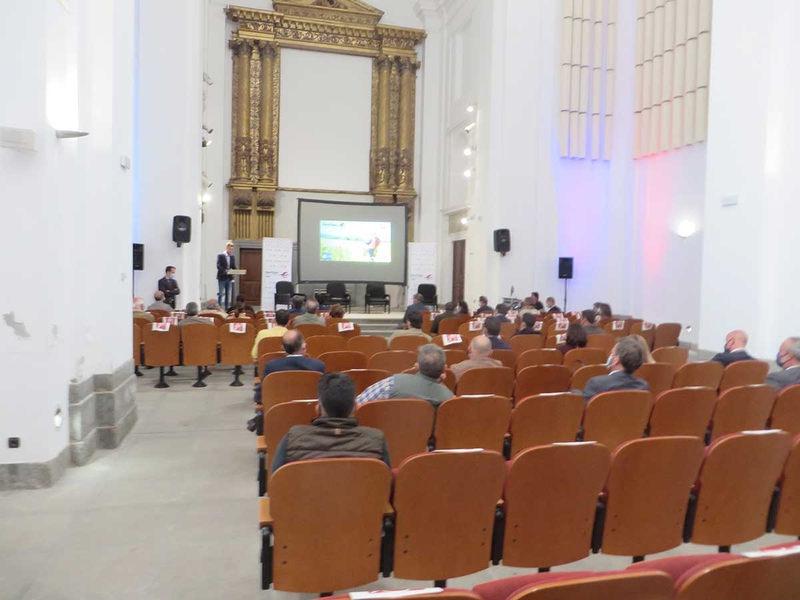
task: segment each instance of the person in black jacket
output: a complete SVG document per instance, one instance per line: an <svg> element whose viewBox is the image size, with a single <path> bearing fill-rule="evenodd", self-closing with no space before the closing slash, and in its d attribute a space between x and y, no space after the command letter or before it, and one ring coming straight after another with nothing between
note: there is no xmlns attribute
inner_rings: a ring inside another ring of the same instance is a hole
<svg viewBox="0 0 800 600"><path fill-rule="evenodd" d="M736 330L729 333L726 337L723 352L716 354L711 360L719 362L726 367L732 363L744 360L753 360L753 357L748 354L746 350L746 346L748 342L748 338L747 333L741 330Z"/></svg>
<svg viewBox="0 0 800 600"><path fill-rule="evenodd" d="M644 349L634 337L628 336L619 340L612 350L606 363L610 373L607 375L590 378L584 388L582 393L587 403L595 396L604 392L622 390L650 390L647 382L633 376L633 373L641 367L644 361Z"/></svg>
<svg viewBox="0 0 800 600"><path fill-rule="evenodd" d="M176 298L180 293L180 289L177 282L174 278L177 269L173 266L167 266L165 270L165 276L158 281L158 290L163 292L165 297L164 303L169 304L174 310L176 306Z"/></svg>
<svg viewBox="0 0 800 600"><path fill-rule="evenodd" d="M230 302L232 298L233 288L233 276L228 273L229 270L236 269L236 260L233 253L235 245L231 242L227 242L225 252L218 254L217 259L218 300L218 304L226 311L230 308ZM223 295L224 297L224 305L223 302Z"/></svg>

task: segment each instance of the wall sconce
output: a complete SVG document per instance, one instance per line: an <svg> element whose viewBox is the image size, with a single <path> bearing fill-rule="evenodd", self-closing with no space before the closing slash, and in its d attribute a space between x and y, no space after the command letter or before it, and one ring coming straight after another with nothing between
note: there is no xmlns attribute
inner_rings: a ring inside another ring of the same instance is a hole
<svg viewBox="0 0 800 600"><path fill-rule="evenodd" d="M212 145L213 141L212 139L207 139L203 138L202 145L203 148L205 148Z"/></svg>
<svg viewBox="0 0 800 600"><path fill-rule="evenodd" d="M697 229L695 223L689 220L685 220L680 223L677 228L676 232L678 236L685 239L691 237L695 233Z"/></svg>
<svg viewBox="0 0 800 600"><path fill-rule="evenodd" d="M476 126L476 122L472 122L465 127L465 131L469 133Z"/></svg>
<svg viewBox="0 0 800 600"><path fill-rule="evenodd" d="M463 174L465 178L471 178L472 176L472 169L466 169Z"/></svg>
<svg viewBox="0 0 800 600"><path fill-rule="evenodd" d="M56 137L59 139L63 139L78 138L88 136L89 132L78 131L70 130L56 130Z"/></svg>
<svg viewBox="0 0 800 600"><path fill-rule="evenodd" d="M465 156L471 156L473 153L473 149L471 148L465 148L463 153L464 153Z"/></svg>
<svg viewBox="0 0 800 600"><path fill-rule="evenodd" d="M475 109L474 105L469 105L466 110L468 113L472 113L476 110Z"/></svg>
<svg viewBox="0 0 800 600"><path fill-rule="evenodd" d="M63 414L62 410L59 406L55 411L54 418L54 425L56 429L60 429L63 423Z"/></svg>

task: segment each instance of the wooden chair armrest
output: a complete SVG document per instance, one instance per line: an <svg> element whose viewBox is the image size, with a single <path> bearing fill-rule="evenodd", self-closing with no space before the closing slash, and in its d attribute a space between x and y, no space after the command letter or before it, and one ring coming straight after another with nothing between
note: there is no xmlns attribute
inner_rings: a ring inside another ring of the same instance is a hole
<svg viewBox="0 0 800 600"><path fill-rule="evenodd" d="M257 452L259 453L263 452L267 453L267 443L265 437L266 436L257 436Z"/></svg>
<svg viewBox="0 0 800 600"><path fill-rule="evenodd" d="M269 498L259 498L259 528L267 526L272 527L273 525L273 521L270 510L270 502Z"/></svg>

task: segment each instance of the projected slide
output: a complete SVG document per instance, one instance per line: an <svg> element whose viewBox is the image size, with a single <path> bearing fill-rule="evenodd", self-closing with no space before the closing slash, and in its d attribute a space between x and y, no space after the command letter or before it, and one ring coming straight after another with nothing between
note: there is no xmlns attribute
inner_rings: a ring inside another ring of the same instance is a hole
<svg viewBox="0 0 800 600"><path fill-rule="evenodd" d="M320 260L324 262L354 262L377 263L391 263L392 235L392 226L390 222L378 222L327 220L320 220Z"/></svg>

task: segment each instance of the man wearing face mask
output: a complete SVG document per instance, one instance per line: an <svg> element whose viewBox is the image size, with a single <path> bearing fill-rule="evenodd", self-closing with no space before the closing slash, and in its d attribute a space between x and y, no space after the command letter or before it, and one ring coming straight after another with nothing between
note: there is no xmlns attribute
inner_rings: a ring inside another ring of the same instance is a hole
<svg viewBox="0 0 800 600"><path fill-rule="evenodd" d="M163 292L165 298L164 302L169 305L174 309L176 306L176 296L180 294L180 289L176 280L175 279L176 268L173 266L167 266L165 270L165 276L158 281L158 290Z"/></svg>
<svg viewBox="0 0 800 600"><path fill-rule="evenodd" d="M607 361L606 365L610 372L608 375L591 378L586 384L582 393L586 402L596 395L603 392L623 390L650 390L647 382L633 376L634 372L642 366L645 358L642 346L632 337L626 337L620 339L611 352Z"/></svg>
<svg viewBox="0 0 800 600"><path fill-rule="evenodd" d="M711 360L719 362L726 367L732 363L744 360L753 360L753 357L748 354L746 350L746 346L748 342L748 338L747 333L741 330L736 330L731 332L726 336L724 349L722 353L716 354Z"/></svg>
<svg viewBox="0 0 800 600"><path fill-rule="evenodd" d="M776 357L776 361L781 370L767 375L766 383L774 387L779 391L786 387L796 384L800 384L800 351L800 337L790 337L782 343Z"/></svg>

